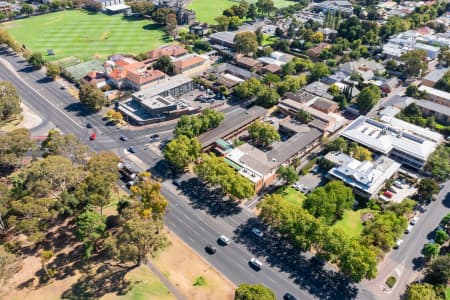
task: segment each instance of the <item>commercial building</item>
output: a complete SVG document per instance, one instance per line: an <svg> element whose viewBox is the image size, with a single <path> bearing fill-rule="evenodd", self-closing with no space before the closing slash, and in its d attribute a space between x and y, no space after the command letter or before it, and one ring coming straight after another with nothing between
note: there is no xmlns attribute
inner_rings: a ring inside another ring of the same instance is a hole
<svg viewBox="0 0 450 300"><path fill-rule="evenodd" d="M164 56L168 56L172 58L176 58L184 55L188 53L188 52L183 46L175 44L171 44L169 45L165 45L153 50L149 51L147 54L149 60L154 61L155 61Z"/></svg>
<svg viewBox="0 0 450 300"><path fill-rule="evenodd" d="M204 72L210 68L211 63L208 56L199 55L193 54L186 54L186 55L172 59L172 63L174 67L174 74L184 74L190 76L194 76Z"/></svg>
<svg viewBox="0 0 450 300"><path fill-rule="evenodd" d="M426 52L429 59L435 59L438 55L440 51L440 48L435 46L419 42L418 35L419 37L419 33L413 30L408 30L410 31L403 32L391 37L387 43L383 45L383 52L387 57L397 59L401 57L405 53L412 50L423 50Z"/></svg>
<svg viewBox="0 0 450 300"><path fill-rule="evenodd" d="M131 10L130 6L126 5L124 0L94 0L97 2L101 3L101 5L102 11L113 14L122 12L129 13Z"/></svg>
<svg viewBox="0 0 450 300"><path fill-rule="evenodd" d="M347 1L338 0L336 1L328 1L318 2L313 4L313 10L315 11L319 11L325 14L329 12L334 13L332 14L340 13L342 16L347 17L351 16L353 13L353 7L351 2Z"/></svg>
<svg viewBox="0 0 450 300"><path fill-rule="evenodd" d="M335 165L328 173L328 177L331 179L336 179L341 181L352 188L355 194L367 199L375 197L384 185L386 181L395 175L400 168L401 164L385 156L381 156L373 161L359 161L346 154L339 152L330 152L324 157L329 161Z"/></svg>
<svg viewBox="0 0 450 300"><path fill-rule="evenodd" d="M295 158L302 158L311 150L318 145L322 134L318 129L305 125L294 124L291 126L288 123L284 124L280 124L280 130L291 135L286 141L274 142L271 146L271 150L264 151L257 147L246 143L228 152L225 156L225 160L243 176L247 178L255 184L255 192L258 192L272 183L276 177L276 171L280 165L290 165Z"/></svg>
<svg viewBox="0 0 450 300"><path fill-rule="evenodd" d="M158 85L150 87L132 94L131 98L119 104L119 110L138 126L176 117L182 114L195 112L196 109L190 106L189 103L177 98L194 90L194 83L192 79L182 74L166 79Z"/></svg>
<svg viewBox="0 0 450 300"><path fill-rule="evenodd" d="M443 137L439 134L429 130L392 117L383 116L380 121L373 120L365 116L360 116L341 132L341 136L358 143L368 148L374 152L384 155L396 160L403 165L416 169L422 169L426 162L428 157L432 154L438 145L443 141Z"/></svg>
<svg viewBox="0 0 450 300"><path fill-rule="evenodd" d="M221 46L225 46L230 48L234 48L235 44L234 45L234 40L236 33L237 32L223 31L225 32L220 32L214 33L209 36L210 41L212 44L216 44Z"/></svg>

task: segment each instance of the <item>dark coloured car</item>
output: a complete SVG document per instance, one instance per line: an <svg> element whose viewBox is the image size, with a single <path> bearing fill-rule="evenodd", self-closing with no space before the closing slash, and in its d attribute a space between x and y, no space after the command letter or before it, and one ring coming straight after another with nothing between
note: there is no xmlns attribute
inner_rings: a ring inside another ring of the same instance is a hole
<svg viewBox="0 0 450 300"><path fill-rule="evenodd" d="M217 249L211 245L209 244L205 247L205 251L209 254L212 255L216 253Z"/></svg>
<svg viewBox="0 0 450 300"><path fill-rule="evenodd" d="M136 153L136 152L135 148L130 146L130 148L129 146L127 150L131 153Z"/></svg>
<svg viewBox="0 0 450 300"><path fill-rule="evenodd" d="M127 137L123 135L121 137L120 135L120 140L123 141L127 141Z"/></svg>
<svg viewBox="0 0 450 300"><path fill-rule="evenodd" d="M297 300L297 298L291 294L289 293L285 293L283 297L284 300Z"/></svg>
<svg viewBox="0 0 450 300"><path fill-rule="evenodd" d="M91 123L87 123L86 126L88 128L93 128L93 125Z"/></svg>
<svg viewBox="0 0 450 300"><path fill-rule="evenodd" d="M160 140L160 136L158 134L154 134L150 136L151 143L152 142L156 142Z"/></svg>

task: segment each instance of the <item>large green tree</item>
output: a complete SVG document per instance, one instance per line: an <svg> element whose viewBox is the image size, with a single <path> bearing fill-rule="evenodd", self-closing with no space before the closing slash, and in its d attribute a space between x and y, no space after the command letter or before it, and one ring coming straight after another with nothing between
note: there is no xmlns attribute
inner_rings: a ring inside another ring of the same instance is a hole
<svg viewBox="0 0 450 300"><path fill-rule="evenodd" d="M107 100L105 96L102 91L93 85L88 83L89 84L81 84L79 94L80 102L84 104L90 109L94 111L99 111L107 102Z"/></svg>
<svg viewBox="0 0 450 300"><path fill-rule="evenodd" d="M354 202L354 196L351 189L339 181L331 181L323 187L316 188L312 193L310 193L304 203L304 208L307 209L310 213L316 217L323 217L326 223L329 225L333 224L336 220L342 218L345 209L350 209Z"/></svg>
<svg viewBox="0 0 450 300"><path fill-rule="evenodd" d="M157 180L152 179L150 172L143 172L139 174L139 180L131 189L132 195L136 201L140 201L142 205L143 209L145 209L148 215L153 217L156 220L162 220L167 210L168 200L162 195L161 190L161 182Z"/></svg>
<svg viewBox="0 0 450 300"><path fill-rule="evenodd" d="M257 47L258 49L258 44L257 37L255 33L251 31L247 31L245 32L241 32L236 34L234 38L234 42L236 51L247 55L251 53L256 53Z"/></svg>
<svg viewBox="0 0 450 300"><path fill-rule="evenodd" d="M409 285L406 291L404 298L406 300L437 300L441 299L436 293L433 286L429 284L416 283L412 283L414 284Z"/></svg>
<svg viewBox="0 0 450 300"><path fill-rule="evenodd" d="M130 262L140 265L145 262L147 255L153 256L159 251L165 248L168 244L167 238L162 234L163 224L161 220L152 218L148 213L146 209L142 209L139 205L126 208L122 211L120 218L121 225L116 233L105 240L105 245L111 257L123 263Z"/></svg>
<svg viewBox="0 0 450 300"><path fill-rule="evenodd" d="M210 109L204 109L200 115L190 117L185 115L180 118L174 131L174 136L184 135L191 138L200 135L200 134L218 126L224 119L224 113L220 112Z"/></svg>
<svg viewBox="0 0 450 300"><path fill-rule="evenodd" d="M174 68L174 67L171 61L170 57L165 55L165 56L160 57L154 64L153 67L167 74L173 74Z"/></svg>
<svg viewBox="0 0 450 300"><path fill-rule="evenodd" d="M440 256L433 260L431 264L425 273L425 280L430 283L434 285L438 285L445 284L450 280L450 255L443 255L445 256Z"/></svg>
<svg viewBox="0 0 450 300"><path fill-rule="evenodd" d="M52 78L50 79L55 80L57 76L59 76L61 71L59 66L55 64L47 64L47 68L46 73L47 77Z"/></svg>
<svg viewBox="0 0 450 300"><path fill-rule="evenodd" d="M10 82L4 81L0 81L0 121L2 121L18 115L22 112L20 105L21 101L18 93L16 89Z"/></svg>
<svg viewBox="0 0 450 300"><path fill-rule="evenodd" d="M424 256L425 258L430 259L436 257L439 253L439 245L435 243L428 243L424 245L421 252Z"/></svg>
<svg viewBox="0 0 450 300"><path fill-rule="evenodd" d="M254 195L254 185L247 179L238 173L224 161L222 157L218 157L213 154L204 154L201 158L201 162L195 166L194 171L199 177L199 178L213 186L219 187L223 194L229 195L234 198L239 200L249 198Z"/></svg>
<svg viewBox="0 0 450 300"><path fill-rule="evenodd" d="M234 92L237 97L244 100L249 99L256 96L264 87L264 86L258 79L254 78L251 78L241 83L236 87L235 86Z"/></svg>
<svg viewBox="0 0 450 300"><path fill-rule="evenodd" d="M263 87L262 90L259 91L257 95L256 104L266 108L270 108L277 104L279 100L280 97L276 90L267 87Z"/></svg>
<svg viewBox="0 0 450 300"><path fill-rule="evenodd" d="M86 165L87 159L91 154L88 146L83 144L77 137L72 134L62 134L57 130L53 130L55 129L49 131L47 139L42 142L41 147L42 150L45 151L44 156L53 155L60 155L66 157L74 164Z"/></svg>
<svg viewBox="0 0 450 300"><path fill-rule="evenodd" d="M417 190L417 194L419 202L424 203L433 199L433 195L440 191L439 190L439 185L435 180L428 178L424 178L419 182Z"/></svg>
<svg viewBox="0 0 450 300"><path fill-rule="evenodd" d="M412 50L403 54L400 59L403 63L402 68L402 72L408 77L419 77L423 75L426 71L428 67L427 57L427 53L423 50Z"/></svg>
<svg viewBox="0 0 450 300"><path fill-rule="evenodd" d="M258 9L261 14L265 14L269 15L275 8L274 4L272 0L257 0L256 4L255 4L257 9Z"/></svg>
<svg viewBox="0 0 450 300"><path fill-rule="evenodd" d="M3 166L7 167L14 166L12 167L21 165L22 159L27 152L35 147L35 142L31 139L30 134L28 130L24 128L19 128L0 136L0 167Z"/></svg>
<svg viewBox="0 0 450 300"><path fill-rule="evenodd" d="M276 298L274 292L265 286L260 284L253 284L255 285L249 284L244 283L239 285L235 292L235 300L275 300Z"/></svg>
<svg viewBox="0 0 450 300"><path fill-rule="evenodd" d="M45 61L42 55L42 53L36 52L37 53L33 53L28 59L28 63L33 66L33 68L37 69L41 69L45 64Z"/></svg>
<svg viewBox="0 0 450 300"><path fill-rule="evenodd" d="M250 139L257 144L262 145L260 146L266 147L273 143L274 141L278 141L280 140L280 136L276 129L272 126L269 124L263 122L257 121L251 125L247 128L249 135Z"/></svg>
<svg viewBox="0 0 450 300"><path fill-rule="evenodd" d="M358 96L356 100L356 103L361 114L365 114L370 111L373 107L373 106L377 104L381 97L381 93L379 88L377 86L373 85L368 85L370 86L365 87Z"/></svg>
<svg viewBox="0 0 450 300"><path fill-rule="evenodd" d="M292 184L298 180L299 176L297 172L294 167L288 166L280 166L277 170L276 172L278 176L282 178L288 185Z"/></svg>
<svg viewBox="0 0 450 300"><path fill-rule="evenodd" d="M429 157L426 165L425 166L425 170L431 172L431 176L436 180L440 182L447 180L450 176L450 146L447 142L447 144L443 144L439 145L433 153Z"/></svg>
<svg viewBox="0 0 450 300"><path fill-rule="evenodd" d="M106 217L101 215L95 211L87 210L76 218L76 234L78 239L83 242L85 258L90 258L95 247L98 241L106 237Z"/></svg>
<svg viewBox="0 0 450 300"><path fill-rule="evenodd" d="M388 211L381 214L379 214L372 220L367 221L363 231L362 238L363 242L368 245L372 245L380 248L384 251L388 251L392 247L394 246L397 240L404 232L407 226L407 221L406 217L396 215L394 212Z"/></svg>
<svg viewBox="0 0 450 300"><path fill-rule="evenodd" d="M194 161L200 156L201 146L196 137L190 138L184 135L180 135L173 139L167 144L164 149L164 157L168 163L172 165L176 169L181 171L185 169L190 163Z"/></svg>
<svg viewBox="0 0 450 300"><path fill-rule="evenodd" d="M312 66L309 81L311 82L316 81L325 76L329 74L330 74L330 70L328 66L325 64L321 62L317 62L319 63L316 63Z"/></svg>

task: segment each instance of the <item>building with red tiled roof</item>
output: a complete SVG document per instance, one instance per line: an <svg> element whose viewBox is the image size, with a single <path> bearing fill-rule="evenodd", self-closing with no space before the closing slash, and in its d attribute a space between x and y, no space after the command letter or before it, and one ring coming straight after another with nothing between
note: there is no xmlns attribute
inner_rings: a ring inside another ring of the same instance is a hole
<svg viewBox="0 0 450 300"><path fill-rule="evenodd" d="M188 53L188 52L184 47L180 45L172 44L173 45L169 45L163 46L157 49L155 49L147 53L149 60L154 61L158 60L160 57L165 56L175 57L179 57Z"/></svg>
<svg viewBox="0 0 450 300"><path fill-rule="evenodd" d="M191 75L195 75L203 72L210 68L210 62L209 58L203 56L197 55L186 55L172 61L174 68L174 73L179 74Z"/></svg>
<svg viewBox="0 0 450 300"><path fill-rule="evenodd" d="M100 88L106 85L106 77L103 73L95 71L92 71L87 74L87 75L80 79L80 82L84 84L92 84L96 86L98 88Z"/></svg>
<svg viewBox="0 0 450 300"><path fill-rule="evenodd" d="M166 79L166 74L158 70L153 69L152 60L149 59L144 61L139 62L129 63L123 60L118 60L114 62L108 62L106 68L108 73L107 74L108 78L111 82L111 83L119 88L126 87L136 90L140 90L144 85L147 86L153 84L157 84L161 80Z"/></svg>

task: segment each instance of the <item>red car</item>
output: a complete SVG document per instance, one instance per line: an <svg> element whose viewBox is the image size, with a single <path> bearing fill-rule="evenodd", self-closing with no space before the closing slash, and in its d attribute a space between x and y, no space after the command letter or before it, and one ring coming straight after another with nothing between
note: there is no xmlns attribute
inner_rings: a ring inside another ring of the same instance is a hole
<svg viewBox="0 0 450 300"><path fill-rule="evenodd" d="M96 138L96 133L95 132L90 135L90 140L95 140Z"/></svg>
<svg viewBox="0 0 450 300"><path fill-rule="evenodd" d="M393 196L393 194L391 192L387 191L386 191L382 194L385 194L383 195L389 198L392 198Z"/></svg>

